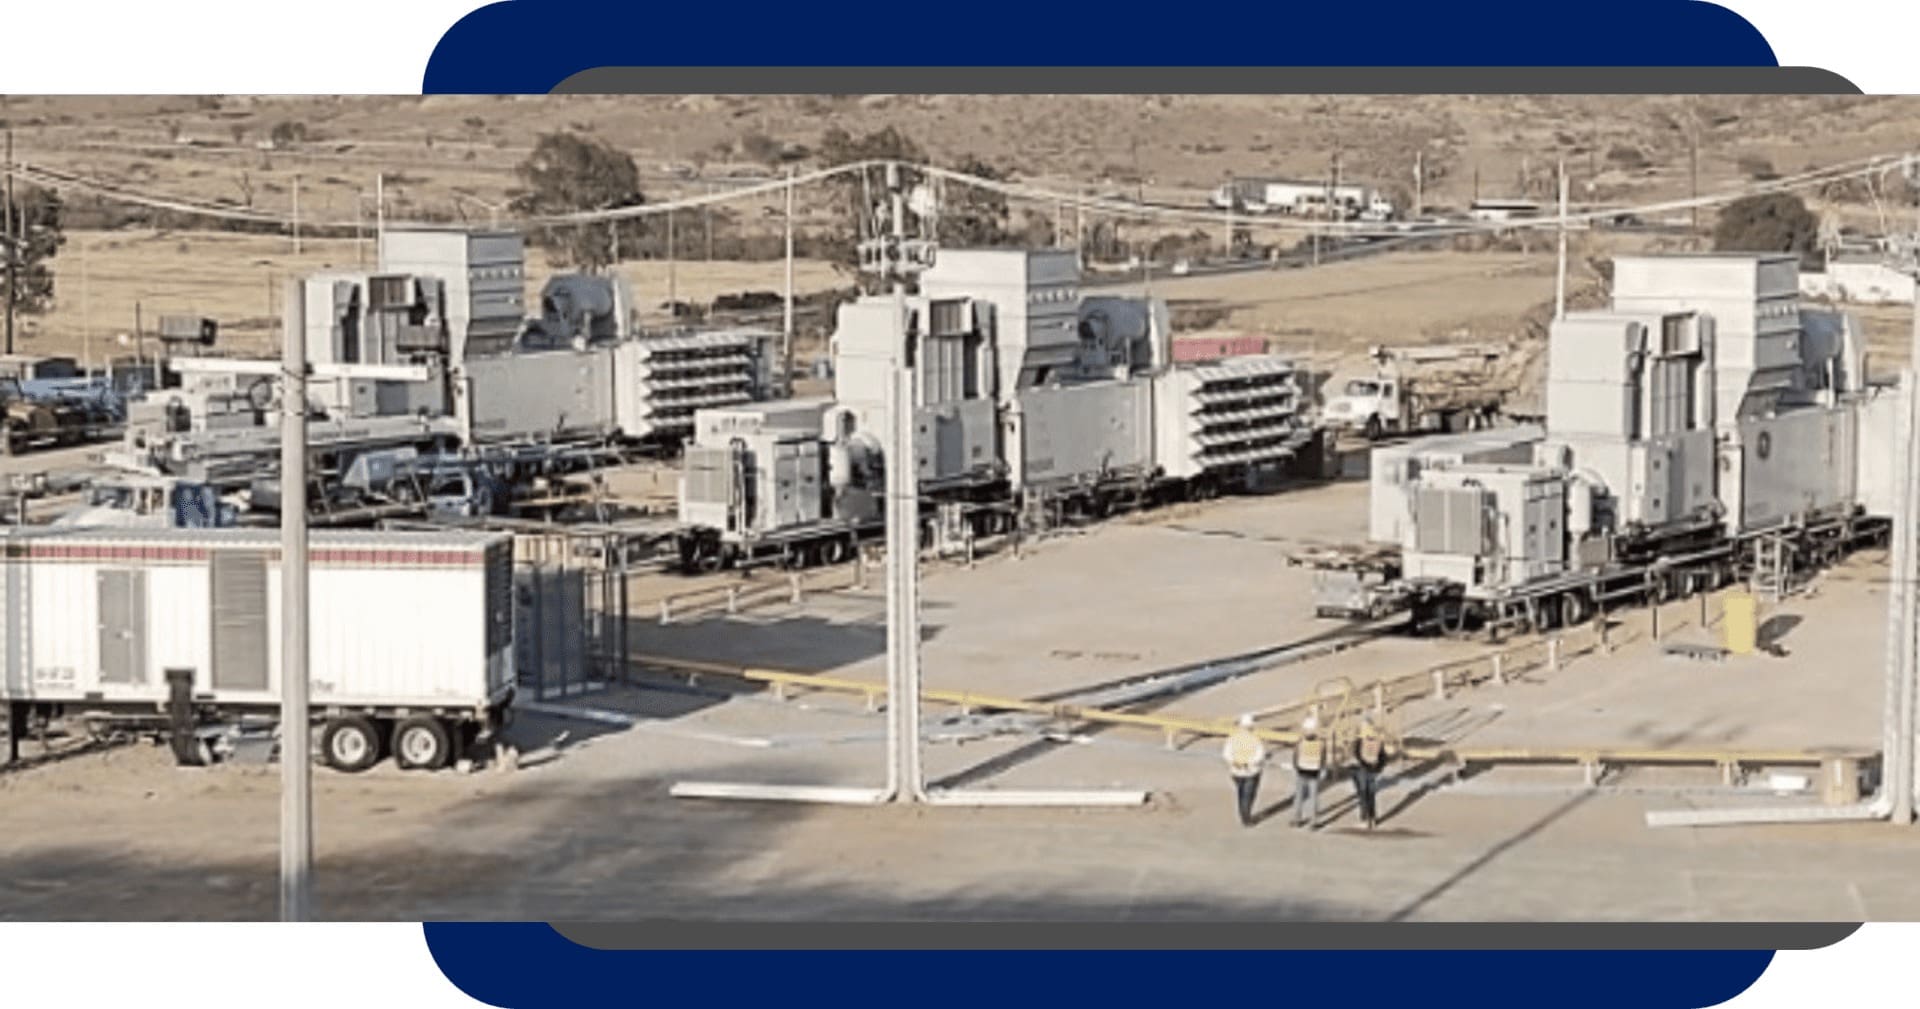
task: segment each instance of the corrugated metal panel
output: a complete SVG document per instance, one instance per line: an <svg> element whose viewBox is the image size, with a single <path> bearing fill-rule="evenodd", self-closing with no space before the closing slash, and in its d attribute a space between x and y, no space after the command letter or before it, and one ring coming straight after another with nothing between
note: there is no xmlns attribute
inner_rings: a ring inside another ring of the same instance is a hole
<svg viewBox="0 0 1920 1009"><path fill-rule="evenodd" d="M486 653L491 656L503 650L511 643L513 634L512 558L511 545L502 541L488 548L486 560L487 637L485 647Z"/></svg>
<svg viewBox="0 0 1920 1009"><path fill-rule="evenodd" d="M266 597L267 563L264 552L231 550L214 552L210 562L211 610L211 677L214 688L264 690L268 685Z"/></svg>
<svg viewBox="0 0 1920 1009"><path fill-rule="evenodd" d="M1443 488L1423 487L1418 489L1415 499L1417 549L1421 552L1476 556L1484 552L1483 519L1483 491L1471 488Z"/></svg>

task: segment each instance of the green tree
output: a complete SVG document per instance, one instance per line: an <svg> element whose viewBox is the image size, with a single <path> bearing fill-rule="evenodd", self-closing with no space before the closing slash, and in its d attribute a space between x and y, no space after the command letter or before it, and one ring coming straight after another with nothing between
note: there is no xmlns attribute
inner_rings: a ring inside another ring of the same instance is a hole
<svg viewBox="0 0 1920 1009"><path fill-rule="evenodd" d="M876 209L887 200L883 174L876 170L863 177L857 174L836 176L830 181L834 202L843 208L846 224L819 240L820 253L835 262L851 266L858 262L857 242L871 233L877 222L884 226L885 218L876 218ZM896 127L889 126L857 137L840 127L833 127L824 133L818 146L818 158L823 167L833 167L871 160L897 160L907 164L923 163L926 155L918 145ZM920 172L907 168L899 179L904 192L910 192L925 181Z"/></svg>
<svg viewBox="0 0 1920 1009"><path fill-rule="evenodd" d="M13 255L11 274L15 309L22 314L40 314L52 306L55 286L51 262L64 242L62 226L62 202L55 190L27 185L16 190L8 221L12 224L10 231L0 234L0 264L6 263L9 255ZM0 269L0 305L7 297L8 272Z"/></svg>
<svg viewBox="0 0 1920 1009"><path fill-rule="evenodd" d="M1713 235L1714 249L1719 251L1766 252L1797 252L1808 266L1816 265L1820 225L1817 215L1810 211L1800 197L1787 193L1768 193L1744 197L1728 204L1720 210Z"/></svg>
<svg viewBox="0 0 1920 1009"><path fill-rule="evenodd" d="M587 139L569 131L541 134L532 152L515 168L524 187L510 203L515 212L534 216L614 209L642 205L646 200L639 187L638 170L631 156L598 139ZM546 227L535 238L553 253L558 264L598 271L614 262L616 241L627 251L639 248L646 232L639 218L616 221Z"/></svg>
<svg viewBox="0 0 1920 1009"><path fill-rule="evenodd" d="M1004 245L1009 242L1009 211L1006 197L1000 193L961 183L950 183L947 187L949 195L947 205L941 208L940 238L943 243L956 247L984 248ZM1009 172L969 154L954 167L957 172L993 181L1007 181ZM1040 245L1052 244L1050 236Z"/></svg>

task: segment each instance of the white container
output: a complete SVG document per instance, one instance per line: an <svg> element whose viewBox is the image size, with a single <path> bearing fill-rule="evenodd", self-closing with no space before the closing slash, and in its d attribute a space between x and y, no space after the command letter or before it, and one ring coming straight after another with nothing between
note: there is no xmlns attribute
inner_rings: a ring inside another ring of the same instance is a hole
<svg viewBox="0 0 1920 1009"><path fill-rule="evenodd" d="M5 535L0 624L0 699L114 711L158 711L169 700L168 670L193 670L192 695L199 704L231 712L276 710L279 702L281 631L279 533L271 530L159 530L34 528ZM316 718L352 712L381 718L426 713L454 722L491 722L514 689L511 538L502 534L315 531L311 535L309 663L312 702Z"/></svg>

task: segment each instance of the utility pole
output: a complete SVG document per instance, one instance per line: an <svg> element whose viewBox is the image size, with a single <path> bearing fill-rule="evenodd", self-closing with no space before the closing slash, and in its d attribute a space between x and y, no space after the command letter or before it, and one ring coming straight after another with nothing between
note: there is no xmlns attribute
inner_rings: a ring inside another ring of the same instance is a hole
<svg viewBox="0 0 1920 1009"><path fill-rule="evenodd" d="M1076 239L1075 248L1084 254L1085 236L1082 204L1076 200L1074 208L1074 226ZM1076 195L1083 196L1083 192L1077 191Z"/></svg>
<svg viewBox="0 0 1920 1009"><path fill-rule="evenodd" d="M4 146L5 188L5 224L6 265L5 276L7 288L5 311L5 352L10 355L14 352L17 296L18 262L21 257L20 240L15 234L15 170L13 148L13 129L9 126L5 132Z"/></svg>
<svg viewBox="0 0 1920 1009"><path fill-rule="evenodd" d="M789 166L786 174L784 226L784 255L785 259L782 342L782 360L785 370L782 382L783 389L791 396L793 368L794 302L794 195L793 170Z"/></svg>
<svg viewBox="0 0 1920 1009"><path fill-rule="evenodd" d="M705 257L707 262L711 262L713 258L713 236L711 222L711 203L704 203L702 207L705 244ZM704 188L706 195L710 196L713 190L712 184L708 183Z"/></svg>
<svg viewBox="0 0 1920 1009"><path fill-rule="evenodd" d="M670 318L678 319L677 279L676 270L677 265L675 243L675 212L670 208L666 214L667 226L666 240L668 263L668 301Z"/></svg>
<svg viewBox="0 0 1920 1009"><path fill-rule="evenodd" d="M1569 188L1564 159L1558 163L1558 198L1559 204L1558 259L1556 284L1555 319L1565 318L1568 268L1568 204Z"/></svg>
<svg viewBox="0 0 1920 1009"><path fill-rule="evenodd" d="M1414 174L1414 200L1413 217L1417 219L1423 216L1424 206L1424 162L1424 150L1418 150L1415 155Z"/></svg>
<svg viewBox="0 0 1920 1009"><path fill-rule="evenodd" d="M81 317L83 352L83 367L87 376L91 379L93 372L93 360L91 354L90 289L87 250L88 242L83 237L78 245L81 276L81 294L82 310Z"/></svg>
<svg viewBox="0 0 1920 1009"><path fill-rule="evenodd" d="M1882 759L1897 769L1886 777L1894 789L1892 822L1904 826L1913 823L1916 801L1920 799L1920 709L1920 556L1920 467L1913 456L1920 441L1920 302L1916 302L1911 326L1909 360L1900 382L1906 396L1906 429L1897 463L1905 493L1896 498L1897 525L1890 562L1890 609L1898 607L1891 623L1899 626L1899 636L1889 635L1889 659L1900 678L1889 699L1897 705L1891 723L1894 746ZM1916 235L1920 237L1920 204L1916 204Z"/></svg>
<svg viewBox="0 0 1920 1009"><path fill-rule="evenodd" d="M375 199L375 212L376 216L375 243L376 268L378 268L378 263L384 238L385 216L384 191L384 172L378 172L376 176Z"/></svg>
<svg viewBox="0 0 1920 1009"><path fill-rule="evenodd" d="M280 721L281 809L280 832L280 916L283 921L304 921L310 918L312 843L311 749L309 710L307 474L306 357L304 305L296 280L288 281L283 318L282 400L280 478L281 506L281 700Z"/></svg>
<svg viewBox="0 0 1920 1009"><path fill-rule="evenodd" d="M292 238L293 254L297 256L301 254L300 208L300 187L301 177L297 172L292 179L291 197L292 205Z"/></svg>
<svg viewBox="0 0 1920 1009"><path fill-rule="evenodd" d="M1690 190L1691 199L1697 201L1699 197L1698 154L1698 117L1694 104L1689 100L1687 104L1689 156ZM1696 239L1699 235L1699 207L1696 201L1689 209L1690 215L1690 231Z"/></svg>

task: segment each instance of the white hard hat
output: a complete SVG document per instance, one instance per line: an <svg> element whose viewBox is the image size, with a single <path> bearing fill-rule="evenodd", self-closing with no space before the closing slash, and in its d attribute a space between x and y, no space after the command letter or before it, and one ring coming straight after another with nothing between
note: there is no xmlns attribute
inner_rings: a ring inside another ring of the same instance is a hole
<svg viewBox="0 0 1920 1009"><path fill-rule="evenodd" d="M1304 720L1302 724L1303 729L1307 731L1312 731L1318 729L1318 722L1316 717L1312 715L1308 715Z"/></svg>
<svg viewBox="0 0 1920 1009"><path fill-rule="evenodd" d="M1251 728L1254 724L1255 720L1253 714L1243 714L1238 717L1237 724L1243 728Z"/></svg>

